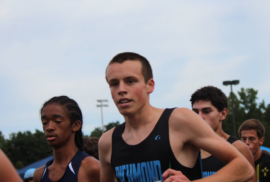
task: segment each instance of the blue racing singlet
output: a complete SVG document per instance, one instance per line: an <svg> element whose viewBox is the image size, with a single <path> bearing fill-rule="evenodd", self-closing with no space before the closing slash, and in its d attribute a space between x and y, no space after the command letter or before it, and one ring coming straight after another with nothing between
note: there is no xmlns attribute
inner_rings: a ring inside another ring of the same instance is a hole
<svg viewBox="0 0 270 182"><path fill-rule="evenodd" d="M58 182L78 182L78 173L81 162L85 157L90 156L84 152L85 151L79 150L77 152L69 163L65 170L64 174ZM48 162L47 163L44 169L40 182L51 182L51 181L48 176L48 166L52 165L53 159Z"/></svg>

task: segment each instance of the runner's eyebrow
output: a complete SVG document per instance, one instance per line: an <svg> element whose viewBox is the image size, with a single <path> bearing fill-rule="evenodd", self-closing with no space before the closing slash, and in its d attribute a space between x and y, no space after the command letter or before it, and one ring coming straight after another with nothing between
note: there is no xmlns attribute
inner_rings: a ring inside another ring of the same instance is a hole
<svg viewBox="0 0 270 182"><path fill-rule="evenodd" d="M206 111L210 110L211 112L212 108L210 107L206 107L201 109L202 111Z"/></svg>
<svg viewBox="0 0 270 182"><path fill-rule="evenodd" d="M56 114L54 114L53 117L56 118L60 118L58 117L63 118L64 118L64 116Z"/></svg>
<svg viewBox="0 0 270 182"><path fill-rule="evenodd" d="M56 118L64 118L62 115L54 114L53 113L53 117ZM47 117L48 116L44 115L40 118L42 119L46 119Z"/></svg>
<svg viewBox="0 0 270 182"><path fill-rule="evenodd" d="M119 80L117 79L110 79L112 80L108 80L108 82L115 82Z"/></svg>

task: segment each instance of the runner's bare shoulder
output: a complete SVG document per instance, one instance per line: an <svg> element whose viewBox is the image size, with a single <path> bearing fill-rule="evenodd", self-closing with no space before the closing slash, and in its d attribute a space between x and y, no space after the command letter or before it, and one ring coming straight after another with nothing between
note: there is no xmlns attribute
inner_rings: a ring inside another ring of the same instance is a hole
<svg viewBox="0 0 270 182"><path fill-rule="evenodd" d="M33 176L33 181L36 182L40 182L40 180L45 168L45 165L41 167L36 169Z"/></svg>
<svg viewBox="0 0 270 182"><path fill-rule="evenodd" d="M100 153L101 151L102 153L106 153L111 151L112 141L112 135L115 128L115 127L111 129L103 134L99 140L98 147L99 145L99 150L102 150L98 152Z"/></svg>
<svg viewBox="0 0 270 182"><path fill-rule="evenodd" d="M83 170L88 178L91 182L99 182L100 180L100 164L99 160L98 160L95 158L91 156L88 156L84 158L81 163L80 170L83 169Z"/></svg>
<svg viewBox="0 0 270 182"><path fill-rule="evenodd" d="M189 124L190 118L194 118L192 117L198 118L194 112L187 108L176 108L172 113L170 119L170 125L174 125L172 126L177 128L175 128L176 130L179 126L181 129L183 125Z"/></svg>

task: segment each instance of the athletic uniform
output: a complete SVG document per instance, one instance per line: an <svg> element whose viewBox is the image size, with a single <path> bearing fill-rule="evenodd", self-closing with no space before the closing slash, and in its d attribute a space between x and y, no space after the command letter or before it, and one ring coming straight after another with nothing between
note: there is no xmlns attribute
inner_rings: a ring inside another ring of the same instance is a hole
<svg viewBox="0 0 270 182"><path fill-rule="evenodd" d="M200 179L202 174L201 173L201 166L200 153L199 153L195 166L191 168L186 167L180 164L175 157L171 148L169 138L169 125L168 121L173 109L165 109L153 130L147 138L140 143L136 145L129 145L123 140L122 135L125 128L125 123L117 126L114 131L112 137L112 146L111 165L119 182L152 182L159 181L163 182L162 177L163 172L170 168L172 169L179 170L186 176L191 180Z"/></svg>
<svg viewBox="0 0 270 182"><path fill-rule="evenodd" d="M260 158L256 161L255 160L255 165L257 177L257 182L270 182L270 155L263 153L262 153Z"/></svg>
<svg viewBox="0 0 270 182"><path fill-rule="evenodd" d="M221 161L212 155L207 158L203 159L202 160L202 170L203 178L206 177L210 176L214 174L219 170L226 165L226 164ZM239 140L235 138L231 136L230 136L227 141L232 144L233 143L237 140Z"/></svg>
<svg viewBox="0 0 270 182"><path fill-rule="evenodd" d="M84 152L80 150L78 150L72 159L69 163L65 170L64 174L58 182L78 182L78 173L81 162L85 157L90 156ZM50 166L52 164L53 160L50 160L46 165L43 172L40 182L51 182L48 176L48 166Z"/></svg>

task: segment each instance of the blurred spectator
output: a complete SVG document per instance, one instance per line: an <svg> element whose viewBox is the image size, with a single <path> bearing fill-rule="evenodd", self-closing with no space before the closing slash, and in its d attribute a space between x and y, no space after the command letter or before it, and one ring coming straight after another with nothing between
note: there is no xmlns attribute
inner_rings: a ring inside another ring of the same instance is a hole
<svg viewBox="0 0 270 182"><path fill-rule="evenodd" d="M24 175L24 182L33 182L33 177L35 169L36 168L31 168L27 170Z"/></svg>
<svg viewBox="0 0 270 182"><path fill-rule="evenodd" d="M83 150L88 154L94 157L99 160L98 147L98 143L99 139L95 137L83 137Z"/></svg>
<svg viewBox="0 0 270 182"><path fill-rule="evenodd" d="M239 128L238 132L241 139L244 143L246 143L251 151L254 157L257 179L258 182L270 182L270 155L264 154L260 148L263 144L264 141L265 129L261 122L255 119L250 119L245 121L244 121Z"/></svg>

